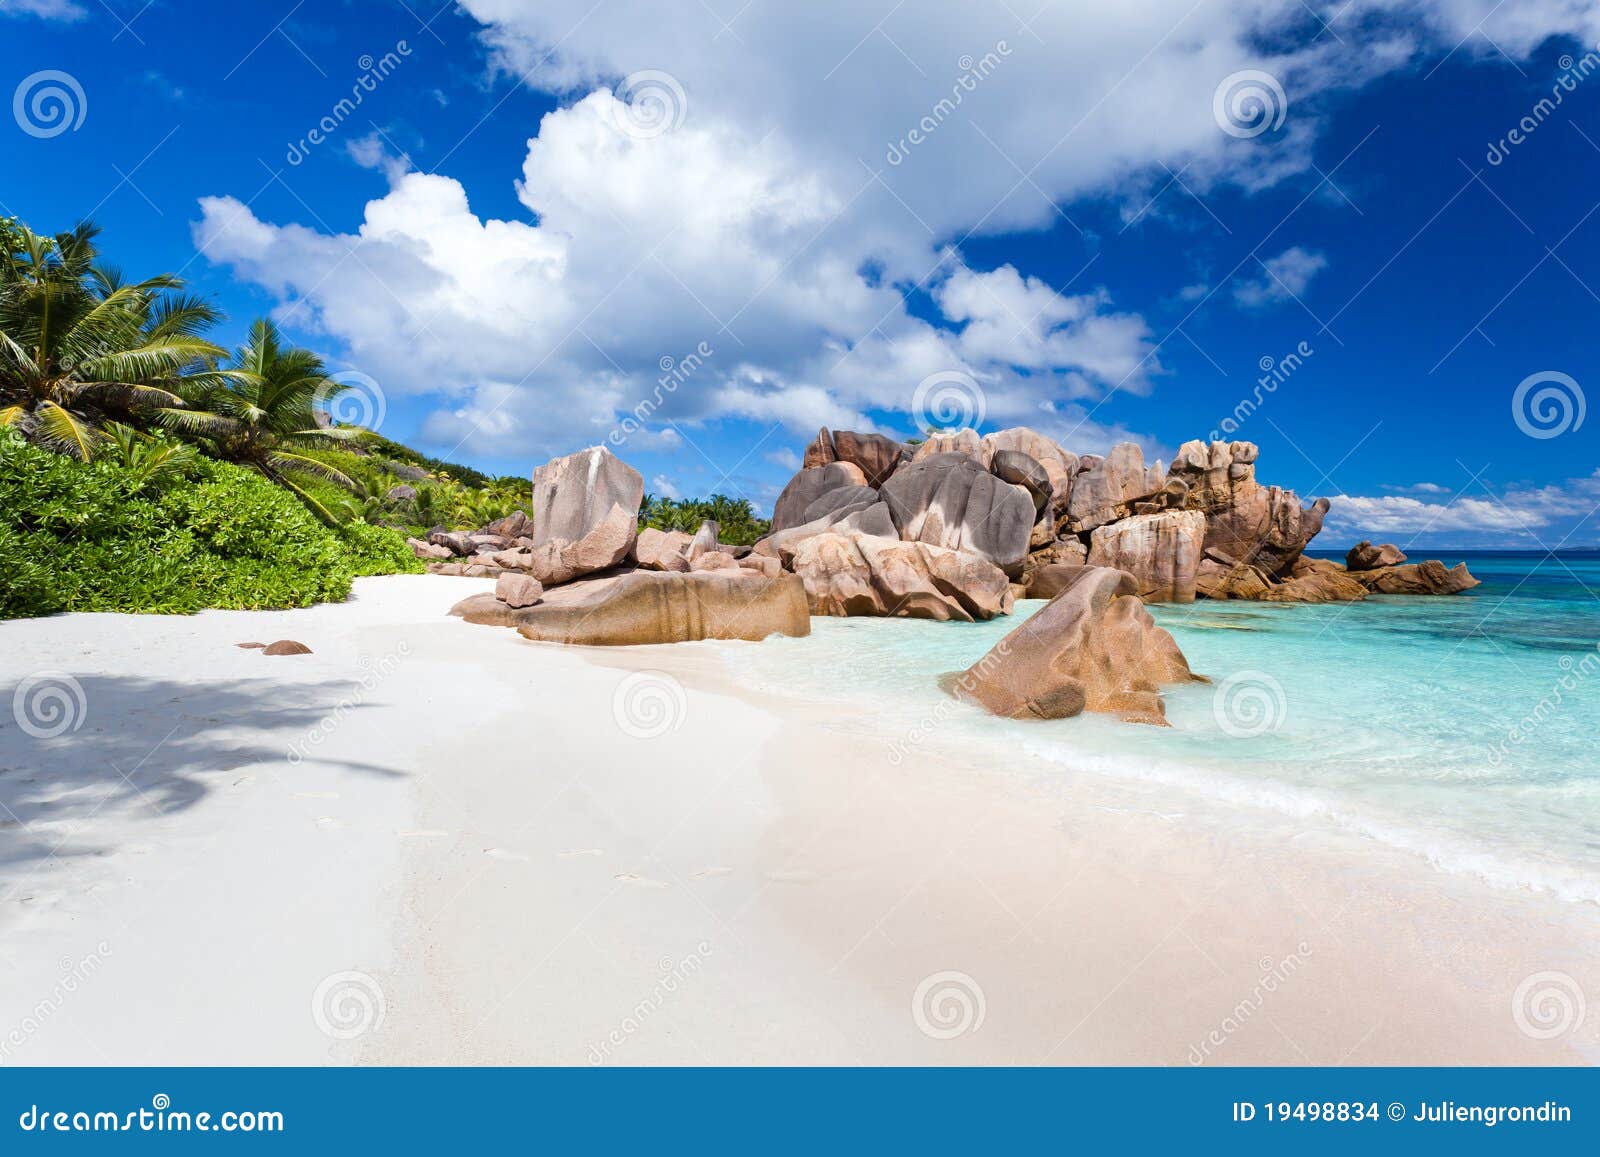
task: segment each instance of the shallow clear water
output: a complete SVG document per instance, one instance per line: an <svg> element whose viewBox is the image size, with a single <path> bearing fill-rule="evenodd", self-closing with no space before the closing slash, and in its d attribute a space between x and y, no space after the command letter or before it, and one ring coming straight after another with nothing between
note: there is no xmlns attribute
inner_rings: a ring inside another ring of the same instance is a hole
<svg viewBox="0 0 1600 1157"><path fill-rule="evenodd" d="M907 620L815 619L810 639L777 639L732 654L740 676L771 691L862 703L880 719L888 759L913 759L921 745L979 746L988 763L1055 775L1088 772L1160 785L1211 801L1226 815L1243 819L1267 811L1303 826L1334 825L1425 856L1441 869L1474 873L1497 884L1550 891L1567 899L1600 901L1600 555L1460 554L1484 584L1463 595L1436 598L1376 597L1355 605L1307 606L1208 602L1150 610L1174 634L1194 669L1216 681L1167 691L1168 728L1141 727L1090 715L1054 722L996 720L942 695L936 677L969 665L1043 603L1021 602L1014 616L982 624L942 624Z"/></svg>

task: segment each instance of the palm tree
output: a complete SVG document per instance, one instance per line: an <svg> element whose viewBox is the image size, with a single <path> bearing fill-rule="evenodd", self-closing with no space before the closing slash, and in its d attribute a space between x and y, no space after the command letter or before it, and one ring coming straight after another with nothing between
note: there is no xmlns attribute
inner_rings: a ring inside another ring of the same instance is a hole
<svg viewBox="0 0 1600 1157"><path fill-rule="evenodd" d="M198 453L194 447L174 440L145 433L123 424L112 422L105 425L100 459L113 461L125 469L139 487L157 485L181 476L195 463Z"/></svg>
<svg viewBox="0 0 1600 1157"><path fill-rule="evenodd" d="M229 365L213 375L190 379L183 390L186 406L162 409L161 419L183 434L205 438L219 458L254 469L293 492L320 518L331 525L340 520L295 480L295 476L330 482L359 495L362 487L340 470L300 451L333 440L352 440L364 432L356 428L325 428L318 425L314 407L330 402L344 387L329 377L323 361L311 351L286 344L275 324L262 318L252 324L248 341L236 350Z"/></svg>
<svg viewBox="0 0 1600 1157"><path fill-rule="evenodd" d="M139 424L157 408L182 406L179 389L187 381L193 386L215 377L214 362L224 351L199 336L221 316L205 301L182 292L183 281L168 273L130 284L115 269L99 264L95 226L85 221L70 231L47 238L13 222L0 257L0 426L16 426L27 437L88 461L103 440L102 427L114 418Z"/></svg>

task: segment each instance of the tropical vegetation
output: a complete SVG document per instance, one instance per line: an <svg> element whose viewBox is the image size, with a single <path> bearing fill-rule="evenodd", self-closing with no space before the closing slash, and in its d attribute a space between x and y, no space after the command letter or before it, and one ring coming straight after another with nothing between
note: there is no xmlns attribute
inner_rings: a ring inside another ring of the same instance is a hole
<svg viewBox="0 0 1600 1157"><path fill-rule="evenodd" d="M168 274L133 282L99 259L94 225L83 223L50 239L17 224L7 231L8 250L0 261L0 426L16 427L23 435L86 461L92 459L109 421L141 422L157 409L183 405L178 390L181 379L196 388L217 378L215 360L223 351L199 335L221 318L217 310L182 290L182 281Z"/></svg>
<svg viewBox="0 0 1600 1157"><path fill-rule="evenodd" d="M13 428L0 433L0 617L22 617L66 611L134 611L182 613L208 608L282 608L346 598L356 576L420 571L422 567L397 533L358 522L329 529L291 493L250 469L210 459L164 434L144 435L123 426L112 432L113 445L88 462L27 441Z"/></svg>
<svg viewBox="0 0 1600 1157"><path fill-rule="evenodd" d="M641 507L640 526L665 530L679 530L691 533L698 530L703 521L712 520L720 524L719 541L737 545L752 544L770 532L770 520L758 518L747 498L735 499L718 493L707 499L676 499L646 494Z"/></svg>
<svg viewBox="0 0 1600 1157"><path fill-rule="evenodd" d="M352 576L419 569L403 540L437 528L476 529L530 505L529 478L496 476L424 455L371 431L330 421L344 385L315 352L294 346L271 320L256 320L243 343L230 352L206 337L224 316L171 273L131 281L103 258L92 222L48 237L13 219L0 218L0 617L70 610L195 610L204 607L293 606L346 595ZM752 543L769 530L747 500L718 495L700 501L646 495L640 525L694 532L707 518L719 522L723 542Z"/></svg>

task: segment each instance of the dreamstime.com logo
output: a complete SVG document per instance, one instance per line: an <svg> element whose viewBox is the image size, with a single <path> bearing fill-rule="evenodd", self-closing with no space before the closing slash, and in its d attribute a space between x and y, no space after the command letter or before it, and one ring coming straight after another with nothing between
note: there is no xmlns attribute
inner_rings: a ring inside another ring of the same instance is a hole
<svg viewBox="0 0 1600 1157"><path fill-rule="evenodd" d="M624 734L637 739L655 739L679 729L685 720L688 706L686 693L679 681L669 674L656 670L644 670L631 673L621 680L614 693L612 706L614 721Z"/></svg>
<svg viewBox="0 0 1600 1157"><path fill-rule="evenodd" d="M1316 352L1309 342L1302 340L1289 352L1278 358L1267 355L1261 357L1257 364L1261 374L1251 395L1240 399L1228 416L1224 417L1208 435L1208 442L1229 439L1263 406L1267 399L1292 377Z"/></svg>
<svg viewBox="0 0 1600 1157"><path fill-rule="evenodd" d="M620 134L634 140L649 140L674 131L683 125L687 112L687 96L680 82L668 72L653 69L635 72L624 78L614 91L615 102L611 107L612 124Z"/></svg>
<svg viewBox="0 0 1600 1157"><path fill-rule="evenodd" d="M689 981L700 973L713 950L710 942L700 941L695 949L676 961L664 956L658 963L659 974L648 995L641 999L601 1041L590 1045L588 1059L591 1065L600 1066L610 1059L612 1051L646 1028L648 1024Z"/></svg>
<svg viewBox="0 0 1600 1157"><path fill-rule="evenodd" d="M888 746L888 762L897 768L909 757L913 749L930 739L942 724L954 715L970 710L970 706L957 696L969 694L1011 655L1011 647L1008 639L1003 639L971 668L954 677L946 689L948 693L929 714L916 721L901 738L891 741Z"/></svg>
<svg viewBox="0 0 1600 1157"><path fill-rule="evenodd" d="M87 116L87 99L81 84L69 73L58 70L41 70L28 75L18 84L13 97L13 114L18 127L31 136L42 139L49 139L80 128Z"/></svg>
<svg viewBox="0 0 1600 1157"><path fill-rule="evenodd" d="M1542 97L1501 139L1488 143L1485 158L1490 166L1498 166L1506 160L1514 148L1527 141L1564 103L1566 97L1576 92L1579 85L1600 69L1600 54L1590 51L1577 61L1569 54L1562 55L1557 61L1562 73L1551 87L1549 97Z"/></svg>
<svg viewBox="0 0 1600 1157"><path fill-rule="evenodd" d="M1517 428L1528 437L1541 440L1552 439L1581 428L1586 415L1586 397L1578 382L1567 373L1546 369L1522 379L1514 391L1511 400L1512 415Z"/></svg>
<svg viewBox="0 0 1600 1157"><path fill-rule="evenodd" d="M112 955L112 947L105 941L100 941L93 950L80 958L65 957L60 960L60 974L50 992L43 997L17 1022L6 1027L4 1036L0 1036L0 1063L12 1058L34 1035L43 1030L77 992L99 973L106 960Z"/></svg>
<svg viewBox="0 0 1600 1157"><path fill-rule="evenodd" d="M82 687L72 675L56 671L44 671L28 675L15 689L12 701L13 717L22 731L35 739L53 739L81 728L87 715L87 699Z"/></svg>
<svg viewBox="0 0 1600 1157"><path fill-rule="evenodd" d="M1269 997L1281 989L1300 969L1312 954L1312 946L1301 940L1293 951L1280 959L1262 957L1258 964L1259 976L1251 991L1233 1007L1223 1019L1197 1044L1191 1046L1187 1057L1192 1066L1201 1066L1236 1033L1245 1027L1266 1004Z"/></svg>
<svg viewBox="0 0 1600 1157"><path fill-rule="evenodd" d="M340 971L326 977L317 985L311 1000L312 1018L319 1030L332 1039L343 1041L353 1040L378 1029L386 1018L387 1007L385 995L378 981L369 974L358 971Z"/></svg>
<svg viewBox="0 0 1600 1157"><path fill-rule="evenodd" d="M702 340L687 354L676 358L665 354L657 362L660 374L651 396L640 401L608 435L607 440L612 446L620 447L635 433L645 428L645 424L678 389L683 383L699 372L716 351L709 342Z"/></svg>
<svg viewBox="0 0 1600 1157"><path fill-rule="evenodd" d="M1229 676L1217 686L1213 696L1213 716L1221 731L1234 738L1253 738L1278 730L1285 720L1288 708L1286 695L1280 683L1270 675L1257 671L1242 671Z"/></svg>
<svg viewBox="0 0 1600 1157"><path fill-rule="evenodd" d="M1528 976L1518 986L1511 999L1512 1017L1519 1030L1525 1035L1536 1040L1548 1040L1576 1032L1583 1024L1586 1014L1585 994L1575 978L1561 971L1541 971Z"/></svg>
<svg viewBox="0 0 1600 1157"><path fill-rule="evenodd" d="M62 1110L32 1104L18 1116L18 1127L25 1133L115 1133L136 1132L161 1134L199 1132L281 1133L285 1131L284 1113L273 1110L192 1111L172 1108L172 1098L164 1093L156 1093L148 1106L124 1112L104 1110Z"/></svg>
<svg viewBox="0 0 1600 1157"><path fill-rule="evenodd" d="M982 988L971 975L959 971L940 971L925 977L916 987L911 1000L912 1018L918 1029L931 1038L941 1040L953 1039L980 1030L986 1016L986 1001Z"/></svg>
<svg viewBox="0 0 1600 1157"><path fill-rule="evenodd" d="M1600 643L1576 661L1570 655L1561 655L1557 662L1560 672L1547 693L1526 713L1508 728L1505 737L1497 743L1491 743L1487 750L1488 763L1497 767L1508 758L1512 747L1520 746L1530 740L1545 723L1560 711L1568 695L1576 691L1579 686L1600 672Z"/></svg>
<svg viewBox="0 0 1600 1157"><path fill-rule="evenodd" d="M970 54L963 54L957 61L959 74L951 87L950 95L939 99L900 140L890 142L886 149L885 158L889 165L897 166L905 161L913 149L930 138L963 102L966 96L976 91L982 81L988 78L1013 51L1005 39L997 40L993 49L976 59Z"/></svg>
<svg viewBox="0 0 1600 1157"><path fill-rule="evenodd" d="M393 651L377 660L363 654L358 660L363 672L352 694L343 699L298 741L291 745L286 756L289 763L296 766L312 755L326 741L351 713L362 705L381 682L393 674L411 653L410 643L402 640Z"/></svg>
<svg viewBox="0 0 1600 1157"><path fill-rule="evenodd" d="M290 166L299 166L315 148L330 139L376 89L392 75L413 52L407 40L401 38L392 50L375 59L371 54L364 54L356 61L361 73L351 85L349 97L341 97L304 137L289 143L284 158Z"/></svg>
<svg viewBox="0 0 1600 1157"><path fill-rule="evenodd" d="M1246 69L1230 74L1216 88L1213 99L1213 115L1218 126L1228 135L1242 139L1253 138L1282 127L1286 119L1289 101L1280 82L1270 73L1254 69Z"/></svg>

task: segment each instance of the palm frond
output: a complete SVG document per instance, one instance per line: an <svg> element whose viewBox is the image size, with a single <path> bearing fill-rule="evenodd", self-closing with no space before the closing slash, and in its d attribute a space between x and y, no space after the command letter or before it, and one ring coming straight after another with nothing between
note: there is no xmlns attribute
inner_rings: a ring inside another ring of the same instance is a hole
<svg viewBox="0 0 1600 1157"><path fill-rule="evenodd" d="M321 522L330 527L339 526L339 521L333 513L310 493L287 476L280 475L273 479L296 495Z"/></svg>
<svg viewBox="0 0 1600 1157"><path fill-rule="evenodd" d="M107 381L137 382L164 375L174 375L193 359L222 353L219 347L201 339L184 336L166 336L156 338L137 348L110 351L82 362L77 370L84 377Z"/></svg>
<svg viewBox="0 0 1600 1157"><path fill-rule="evenodd" d="M183 435L219 438L234 437L243 431L242 424L230 417L216 413L197 409L163 407L153 411L150 416L159 424Z"/></svg>
<svg viewBox="0 0 1600 1157"><path fill-rule="evenodd" d="M285 473L296 472L337 484L352 491L359 490L358 485L340 470L316 459L279 449L272 452L267 459L268 464L273 470Z"/></svg>
<svg viewBox="0 0 1600 1157"><path fill-rule="evenodd" d="M52 400L41 405L35 413L41 439L73 457L86 462L94 458L99 436L89 423Z"/></svg>
<svg viewBox="0 0 1600 1157"><path fill-rule="evenodd" d="M75 396L103 405L111 405L128 409L157 406L176 408L184 406L184 399L172 392L158 387L134 383L116 382L85 382L77 385L74 391Z"/></svg>

